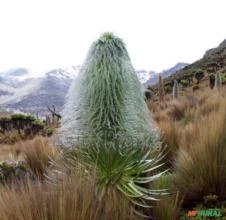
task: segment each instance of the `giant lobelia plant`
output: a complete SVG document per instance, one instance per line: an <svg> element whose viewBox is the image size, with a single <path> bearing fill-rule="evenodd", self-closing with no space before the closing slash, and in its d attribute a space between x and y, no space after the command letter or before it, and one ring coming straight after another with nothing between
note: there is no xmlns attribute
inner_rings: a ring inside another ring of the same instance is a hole
<svg viewBox="0 0 226 220"><path fill-rule="evenodd" d="M110 140L120 133L121 134L142 140L148 138L152 147L155 148L157 137L156 133L151 125L151 121L148 113L143 94L141 90L141 86L131 62L125 46L122 40L110 33L105 33L96 41L92 44L86 59L81 68L79 75L72 85L68 94L66 104L62 113L63 117L62 120L61 135L63 140L66 145L75 145L78 140L83 140L91 137L102 136L108 136Z"/></svg>
<svg viewBox="0 0 226 220"><path fill-rule="evenodd" d="M163 156L153 152L159 145L158 136L152 125L147 109L142 91L141 86L131 62L125 46L122 40L110 33L104 33L99 39L92 44L86 59L81 68L79 75L72 85L68 94L66 104L62 113L63 117L60 132L62 142L64 146L76 147L80 153L79 158L90 172L95 167L98 181L98 188L101 195L105 195L112 187L120 191L135 203L144 204L144 200L155 200L160 191L151 190L147 187L149 183L159 177L163 173L157 173L156 169L160 167L160 162ZM152 154L158 155L153 159L149 159ZM70 161L76 158L70 157Z"/></svg>

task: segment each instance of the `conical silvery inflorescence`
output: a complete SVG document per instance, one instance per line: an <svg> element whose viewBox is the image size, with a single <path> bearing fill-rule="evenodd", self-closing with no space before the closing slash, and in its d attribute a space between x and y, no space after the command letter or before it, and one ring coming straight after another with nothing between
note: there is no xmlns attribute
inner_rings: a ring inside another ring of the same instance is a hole
<svg viewBox="0 0 226 220"><path fill-rule="evenodd" d="M216 72L215 77L215 89L218 89L218 91L221 87L221 77L219 72Z"/></svg>
<svg viewBox="0 0 226 220"><path fill-rule="evenodd" d="M101 137L106 137L112 140L118 135L125 137L131 137L137 140L142 140L146 139L153 148L156 143L157 137L156 133L153 129L151 123L148 113L143 94L141 90L141 86L131 62L125 46L122 40L110 33L105 33L96 41L91 45L90 49L77 78L73 83L68 94L62 115L62 125L60 131L61 138L65 146L74 146L79 140L84 141L90 138Z"/></svg>
<svg viewBox="0 0 226 220"><path fill-rule="evenodd" d="M178 99L178 94L179 96L178 91L178 84L177 80L174 80L173 91L173 99Z"/></svg>

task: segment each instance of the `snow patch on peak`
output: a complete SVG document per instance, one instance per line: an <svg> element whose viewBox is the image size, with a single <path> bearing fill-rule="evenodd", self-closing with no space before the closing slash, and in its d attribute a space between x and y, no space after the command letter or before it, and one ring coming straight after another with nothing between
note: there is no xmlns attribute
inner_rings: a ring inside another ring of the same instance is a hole
<svg viewBox="0 0 226 220"><path fill-rule="evenodd" d="M153 71L142 70L138 70L136 71L139 81L143 84L144 83L150 78L154 75L157 74Z"/></svg>
<svg viewBox="0 0 226 220"><path fill-rule="evenodd" d="M60 68L52 70L46 73L45 76L52 77L71 79L75 78L77 75L80 69L80 67L78 66L71 66L73 67L69 67L64 69Z"/></svg>

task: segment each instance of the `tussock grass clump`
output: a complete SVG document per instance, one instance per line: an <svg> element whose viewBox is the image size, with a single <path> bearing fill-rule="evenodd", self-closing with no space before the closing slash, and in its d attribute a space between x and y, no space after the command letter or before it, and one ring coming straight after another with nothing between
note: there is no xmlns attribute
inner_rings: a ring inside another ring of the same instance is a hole
<svg viewBox="0 0 226 220"><path fill-rule="evenodd" d="M161 220L178 220L180 216L182 201L183 201L180 197L180 196L179 192L175 193L174 193L158 201L157 200L156 206L153 207L153 213L154 219Z"/></svg>
<svg viewBox="0 0 226 220"><path fill-rule="evenodd" d="M37 137L32 140L20 141L18 143L11 145L7 145L5 144L0 146L0 161L9 160L15 161L20 160L26 160L29 166L35 174L43 174L45 170L48 166L51 160L55 161L59 159L60 155L60 151L54 146L52 144L49 139L42 137Z"/></svg>
<svg viewBox="0 0 226 220"><path fill-rule="evenodd" d="M182 204L182 208L190 207L194 207L203 202L203 198L210 195L216 195L218 199L219 204L226 199L226 149L226 113L225 88L220 91L209 90L204 88L201 91L181 97L180 100L171 100L166 103L165 108L160 108L152 102L148 103L149 108L152 112L153 118L160 131L163 144L166 146L167 155L165 159L174 176L172 180L173 183L170 192L178 192L185 197ZM170 219L167 213L161 212L162 209L170 213L172 210L171 204L174 204L173 197L160 200L157 207L153 210L158 219ZM180 209L175 206L178 211Z"/></svg>
<svg viewBox="0 0 226 220"><path fill-rule="evenodd" d="M38 182L34 184L29 180L23 185L15 187L16 186L0 187L0 215L2 220L44 220L48 219L53 220L82 220L93 219L91 220L108 219L113 220L117 219L121 220L128 219L139 219L139 217L135 217L127 200L123 199L117 192L113 191L109 192L102 200L99 200L95 192L95 175L92 179L87 179L81 172L76 175L68 177L60 182L56 186L48 183L45 184Z"/></svg>
<svg viewBox="0 0 226 220"><path fill-rule="evenodd" d="M27 141L22 142L18 144L17 149L20 149L21 151L22 156L28 164L30 168L34 173L34 174L38 176L43 177L43 176L51 161L55 161L60 158L59 157L59 151L50 143L48 139L41 137L36 137L35 139Z"/></svg>
<svg viewBox="0 0 226 220"><path fill-rule="evenodd" d="M25 139L25 136L22 134L19 135L17 131L11 131L13 132L8 132L4 134L3 135L0 131L0 144L14 144Z"/></svg>
<svg viewBox="0 0 226 220"><path fill-rule="evenodd" d="M182 148L180 150L175 164L176 180L176 184L179 190L186 195L187 199L194 200L198 200L204 196L213 194L225 199L226 197L226 132L226 108L225 103L221 103L221 108L217 111L213 112L210 117L206 118L199 125L199 129L200 133L198 137L194 143L188 149Z"/></svg>
<svg viewBox="0 0 226 220"><path fill-rule="evenodd" d="M201 102L200 106L198 110L198 114L203 116L207 116L213 112L216 111L218 111L221 105L224 101L225 98L223 93L219 94L213 93L214 94L209 94L209 98L207 99L204 100L206 101L201 100Z"/></svg>
<svg viewBox="0 0 226 220"><path fill-rule="evenodd" d="M167 148L169 152L168 157L170 161L175 158L177 154L177 150L180 148L188 148L196 142L199 137L199 134L202 129L198 124L205 124L206 118L211 117L213 112L218 112L221 106L225 101L225 97L224 92L220 93L211 92L205 89L202 94L200 91L195 94L189 94L185 96L180 98L180 100L171 100L166 103L166 107L164 109L158 108L158 106L151 102L146 104L151 107L149 108L152 113L152 117L161 135L161 139L163 143Z"/></svg>
<svg viewBox="0 0 226 220"><path fill-rule="evenodd" d="M50 141L49 139L42 137L37 137L32 140L21 141L13 145L4 145L0 146L0 157L1 161L10 160L8 161L13 161L24 160L27 164L29 168L34 177L41 178L43 178L45 173L51 164L55 161L60 161L61 157L61 155L60 150L55 147Z"/></svg>
<svg viewBox="0 0 226 220"><path fill-rule="evenodd" d="M171 102L166 110L166 111L170 118L174 119L172 120L178 120L176 121L182 120L184 119L186 114L189 108L190 110L195 107L195 103L193 103L193 100L191 100L184 98L184 100L182 101L175 100Z"/></svg>
<svg viewBox="0 0 226 220"><path fill-rule="evenodd" d="M156 203L153 207L152 213L154 218L154 219L163 220L175 220L179 219L180 214L180 210L182 203L183 199L179 192L180 191L176 192L172 189L174 175L170 173L165 173L165 174L160 177L160 178L153 182L153 188L158 189L169 189L169 194L163 197L159 200Z"/></svg>
<svg viewBox="0 0 226 220"><path fill-rule="evenodd" d="M158 124L162 140L162 147L167 153L166 152L166 157L165 159L170 166L171 166L172 163L176 153L177 153L178 149L179 149L182 135L182 131L179 131L178 128L179 127L178 123L173 121L168 118L167 117L164 121L160 121Z"/></svg>

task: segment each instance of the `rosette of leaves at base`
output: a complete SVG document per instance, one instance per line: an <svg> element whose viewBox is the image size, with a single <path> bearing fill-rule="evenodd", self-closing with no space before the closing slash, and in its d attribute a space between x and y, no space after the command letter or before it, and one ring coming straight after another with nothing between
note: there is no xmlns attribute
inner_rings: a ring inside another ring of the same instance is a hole
<svg viewBox="0 0 226 220"><path fill-rule="evenodd" d="M106 136L106 139L100 138L96 138L96 139L77 146L78 151L77 156L71 154L66 156L66 161L72 165L71 167L79 161L82 163L86 170L87 174L94 172L97 182L97 194L100 199L109 194L112 190L116 190L125 196L137 207L147 208L155 201L161 198L162 196L167 194L167 189L153 189L151 182L157 179L167 171L163 169L163 163L164 154L157 151L153 151L145 142L143 143L139 141L130 140L122 138L110 142Z"/></svg>

